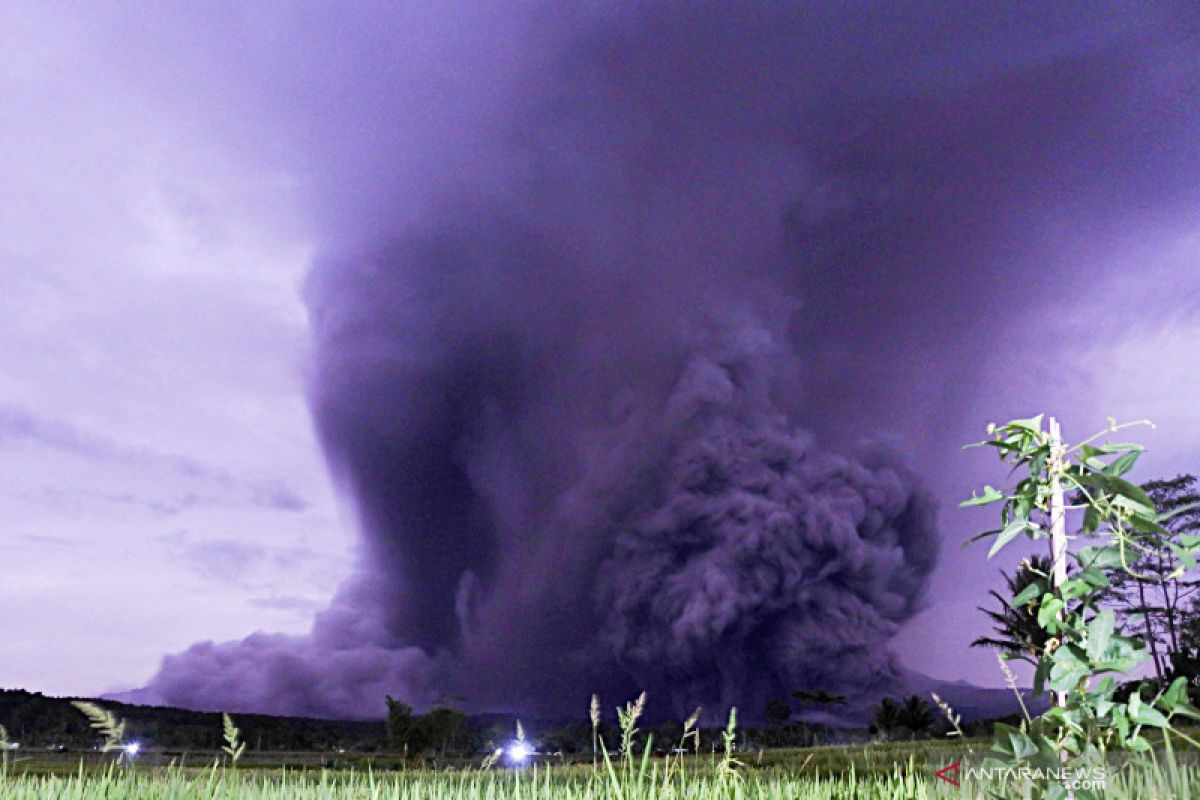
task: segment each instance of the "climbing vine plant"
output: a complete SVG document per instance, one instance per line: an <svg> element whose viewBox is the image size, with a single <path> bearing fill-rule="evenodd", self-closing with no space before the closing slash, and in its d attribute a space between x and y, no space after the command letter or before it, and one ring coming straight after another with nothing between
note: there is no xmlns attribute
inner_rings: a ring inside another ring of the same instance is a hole
<svg viewBox="0 0 1200 800"><path fill-rule="evenodd" d="M1117 570L1133 573L1138 553L1167 544L1179 572L1195 566L1200 536L1184 535L1177 546L1162 523L1185 509L1176 509L1169 515L1159 514L1147 493L1126 478L1145 448L1136 443L1106 441L1115 433L1148 421L1120 424L1110 418L1108 428L1075 445L1063 442L1056 420L1040 415L988 427L989 438L968 447L993 447L1002 461L1011 466L1015 484L1003 490L989 485L961 506L999 505L1000 526L971 540L990 539L989 559L1019 536L1050 545L1051 571L1035 571L1035 580L1011 599L1012 608L1026 607L1046 634L1046 644L1037 657L1034 685L1035 696L1051 690L1056 702L1037 719L1028 718L1020 727L998 724L990 755L1004 766L1023 765L1060 778L1042 786L1045 797L1098 797L1087 789L1073 793L1061 779L1063 773L1105 764L1105 755L1116 750L1142 752L1152 749L1146 729L1160 729L1168 747L1173 736L1200 747L1198 742L1174 724L1182 717L1200 719L1200 711L1189 701L1186 678L1177 678L1167 686L1143 684L1124 698L1117 680L1135 669L1149 656L1143 643L1117 630L1113 611L1103 607L1103 600ZM1077 524L1073 534L1067 534L1068 520Z"/></svg>

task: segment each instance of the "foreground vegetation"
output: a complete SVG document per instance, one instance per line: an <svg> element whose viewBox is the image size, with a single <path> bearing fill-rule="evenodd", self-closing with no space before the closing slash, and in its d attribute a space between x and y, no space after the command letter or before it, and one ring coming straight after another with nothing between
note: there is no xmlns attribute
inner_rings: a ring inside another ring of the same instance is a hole
<svg viewBox="0 0 1200 800"><path fill-rule="evenodd" d="M531 800L672 800L679 797L700 800L787 800L939 798L1025 798L1038 796L1030 781L996 779L981 781L960 773L960 787L936 778L931 770L915 763L893 764L888 771L863 774L856 769L830 774L801 759L760 769L749 764L728 768L722 759L691 758L642 761L636 758L607 765L447 771L415 770L379 773L371 770L299 772L233 769L216 766L207 769L121 767L114 764L99 772L64 775L11 774L0 780L0 795L7 800L98 800L102 798L205 800L350 800L360 798L491 800L510 797ZM1120 800L1148 800L1200 796L1200 768L1153 760L1126 768L1108 777L1106 790L1098 796Z"/></svg>
<svg viewBox="0 0 1200 800"><path fill-rule="evenodd" d="M669 800L691 798L698 800L822 800L902 798L1037 798L1044 790L1044 782L1010 776L974 777L965 766L985 758L990 740L957 738L752 751L735 749L736 728L731 720L723 748L655 757L650 737L636 739L636 717L625 716L619 754L609 757L602 748L593 763L562 763L560 756L536 755L520 766L500 752L481 760L450 759L433 767L418 767L397 757L370 753L322 754L263 754L265 761L241 753L236 730L230 723L227 748L163 765L163 753L147 752L132 760L98 752L45 761L28 752L0 767L0 797L5 800L130 798L134 800L293 800L321 800L451 798L458 800L602 800ZM1158 739L1153 750L1107 775L1105 790L1095 795L1116 800L1200 797L1200 765L1187 754L1169 752L1169 742ZM964 768L952 774L960 786L939 779L935 773L961 760ZM320 760L291 759L294 755L320 756Z"/></svg>
<svg viewBox="0 0 1200 800"><path fill-rule="evenodd" d="M1004 493L990 486L963 506L1000 504L1002 527L980 535L994 540L989 556L1019 536L1050 541L1050 558L1026 560L999 612L991 613L999 636L975 642L1035 665L1034 695L1052 692L1056 703L1034 716L1006 664L999 663L1023 713L1011 723L996 721L990 742L971 740L957 713L935 693L931 695L944 723L922 697L882 700L870 732L885 739L932 734L940 726L955 739L768 751L753 748L813 734L809 728L789 725L793 710L789 698L773 698L764 710L771 727L746 737L732 708L725 729L700 730L700 708L681 726L670 724L638 736L647 695L618 708L616 728L603 722L598 698L592 697L589 727L572 725L544 738L553 755L537 757L518 720L513 741L503 729L485 730L451 707L416 715L404 701L387 696L388 714L384 727L333 729L343 724L257 718L245 733L227 714L221 716L220 749L203 755L212 766L197 768L195 758L176 761L170 751L144 752L133 728L112 709L79 699L69 703L89 721L84 733L77 718L62 724L25 712L48 701L32 694L16 698L21 735L71 740L99 735L103 743L67 773L64 759L11 758L20 747L0 724L0 796L14 800L110 798L402 798L616 800L790 798L1043 798L1050 800L1189 798L1200 792L1198 676L1182 600L1195 590L1200 548L1194 478L1155 483L1159 496L1124 479L1143 449L1132 443L1093 445L1104 432L1069 448L1053 418L1045 431L1041 416L989 427L988 445L1025 477ZM316 762L262 763L247 753L246 732L255 734L258 754L266 730L287 730L287 736L357 734L368 751L379 747L382 732L391 757L335 748L336 758ZM791 693L804 704L842 705L841 695L808 690ZM1127 680L1145 659L1153 659L1155 680ZM1082 514L1079 533L1067 537L1068 512ZM1126 595L1137 597L1136 614L1113 603ZM591 763L570 763L590 745ZM1159 607L1145 599L1157 589L1165 600ZM217 734L214 726L200 736L208 744ZM1072 552L1070 537L1089 544ZM455 756L480 752L484 759ZM1109 433L1123 428L1110 420Z"/></svg>

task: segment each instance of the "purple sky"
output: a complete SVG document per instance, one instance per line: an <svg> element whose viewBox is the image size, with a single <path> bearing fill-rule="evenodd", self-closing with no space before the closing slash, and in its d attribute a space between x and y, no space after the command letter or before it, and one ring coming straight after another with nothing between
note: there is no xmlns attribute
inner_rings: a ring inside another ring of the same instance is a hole
<svg viewBox="0 0 1200 800"><path fill-rule="evenodd" d="M693 295L692 286L764 285L735 298L759 315L773 293L795 299L792 316L763 326L787 339L796 386L785 412L828 450L847 451L864 439L886 440L941 500L941 554L920 610L892 641L900 663L935 676L1000 686L992 654L965 647L981 630L978 606L1001 565L958 543L992 520L954 507L977 484L1002 477L988 456L958 450L989 422L1054 409L1072 438L1102 426L1107 416L1153 418L1142 478L1200 471L1200 45L1190 4L1033 4L985 14L869 5L776 12L749 5L734 19L710 9L581 7L568 16L525 4L331 6L292 4L104 11L19 2L0 8L0 197L0 628L0 685L79 695L145 685L165 654L263 631L302 635L371 551L355 554L373 501L353 477L358 452L339 438L338 408L355 406L308 314L344 314L320 279L303 289L315 259L333 281L342 262L422 226L471 225L474 204L512 208L574 265L572 245L587 251L585 284L638 262L633 294L611 310L650 342ZM481 268L447 290L451 313L489 312L506 325L575 311L541 305L543 276L513 278ZM342 482L336 491L311 412L314 398ZM414 406L404 424L438 416ZM431 323L419 335L461 330Z"/></svg>

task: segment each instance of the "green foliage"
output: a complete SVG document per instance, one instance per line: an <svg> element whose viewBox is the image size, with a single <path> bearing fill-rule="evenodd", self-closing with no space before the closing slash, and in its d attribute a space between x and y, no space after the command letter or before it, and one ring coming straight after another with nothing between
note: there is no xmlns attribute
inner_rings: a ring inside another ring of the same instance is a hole
<svg viewBox="0 0 1200 800"><path fill-rule="evenodd" d="M722 734L723 755L718 768L718 774L724 777L741 778L736 769L744 765L733 756L736 749L737 723L737 710L735 706L730 709L727 725Z"/></svg>
<svg viewBox="0 0 1200 800"><path fill-rule="evenodd" d="M1200 533L1200 496L1197 492L1197 479L1190 475L1181 475L1174 478L1143 483L1141 487L1153 501L1162 518L1162 525L1169 533L1147 535L1143 541L1144 549L1133 554L1131 573L1119 572L1113 576L1112 592L1120 620L1147 642L1158 680L1164 684L1174 677L1187 676L1195 689L1200 687L1200 655L1187 639L1188 627L1194 627L1195 608L1192 602L1200 585L1187 548Z"/></svg>
<svg viewBox="0 0 1200 800"><path fill-rule="evenodd" d="M1013 575L1003 574L1009 597L993 590L988 592L999 604L999 610L980 609L992 620L995 636L978 638L971 643L971 647L989 647L998 649L1007 657L1023 660L1035 666L1039 656L1051 636L1038 621L1038 606L1033 602L1041 596L1045 582L1051 571L1051 560L1047 557L1035 556L1023 562L1019 570Z"/></svg>
<svg viewBox="0 0 1200 800"><path fill-rule="evenodd" d="M531 769L493 770L495 753L479 769L443 770L409 766L389 773L369 764L360 769L222 769L218 763L199 769L175 762L166 767L140 765L131 769L70 767L61 774L38 773L25 766L16 774L0 775L0 795L6 800L41 800L50 796L80 800L213 800L218 797L250 800L360 800L364 798L492 800L509 797L537 800L791 800L928 798L1031 797L1028 778L983 778L963 773L961 788L934 779L933 773L972 751L972 741L872 744L865 747L831 747L774 752L746 764L736 761L737 715L732 709L726 727L718 733L722 751L710 754L672 754L652 760L649 739L639 753L631 750L619 764L605 749L603 770L584 765L553 766L542 762ZM1200 783L1200 766L1176 759L1170 749L1153 762L1131 765L1111 774L1105 796L1113 800L1143 800L1154 797L1189 797ZM622 738L633 742L637 703L627 704ZM699 711L683 724L685 740L696 727ZM1017 736L1015 746L1025 748L1026 741ZM524 727L518 727L518 738L525 739Z"/></svg>
<svg viewBox="0 0 1200 800"><path fill-rule="evenodd" d="M73 701L72 705L85 715L89 720L91 727L103 737L101 751L106 753L116 750L123 750L125 746L125 736L126 724L123 720L119 720L113 713L89 701Z"/></svg>
<svg viewBox="0 0 1200 800"><path fill-rule="evenodd" d="M232 718L226 713L222 714L224 744L221 749L229 758L231 764L236 768L238 762L244 753L247 743L240 741L240 731L234 724Z"/></svg>
<svg viewBox="0 0 1200 800"><path fill-rule="evenodd" d="M1124 478L1143 451L1141 444L1097 442L1103 436L1126 427L1110 420L1108 429L1071 448L1043 428L1043 415L987 428L991 438L973 446L991 446L1020 479L1006 492L989 486L962 506L1000 505L1000 527L975 538L992 538L989 558L1020 535L1034 541L1049 539L1057 515L1072 511L1081 516L1077 542L1087 545L1075 551L1072 575L1057 582L1052 574L1034 574L1006 605L1032 613L1045 638L1036 658L1035 694L1048 688L1062 697L1062 703L1017 727L997 724L993 752L1001 762L1030 764L1044 768L1097 764L1111 748L1145 752L1151 747L1143 733L1149 727L1192 741L1172 723L1181 717L1200 718L1200 711L1190 704L1182 678L1147 701L1136 691L1125 701L1117 700L1114 676L1129 673L1147 658L1145 644L1118 631L1114 613L1100 606L1117 573L1137 576L1137 560L1170 532L1164 525L1171 514L1159 512L1148 492ZM1168 574L1179 574L1193 565L1200 537L1192 537L1173 550ZM1062 785L1046 786L1046 796L1064 796ZM1051 507L1065 494L1073 498L1071 506Z"/></svg>
<svg viewBox="0 0 1200 800"><path fill-rule="evenodd" d="M417 755L430 751L443 755L458 733L465 715L462 711L446 707L438 707L415 719L409 737L409 753Z"/></svg>
<svg viewBox="0 0 1200 800"><path fill-rule="evenodd" d="M411 706L390 696L386 696L387 710L386 725L390 747L412 757L419 757L430 751L443 755L459 732L466 714L450 707L438 707L422 715L413 715Z"/></svg>
<svg viewBox="0 0 1200 800"><path fill-rule="evenodd" d="M414 718L411 706L387 694L386 698L387 708L386 727L389 745L394 750L408 752L409 741L414 727Z"/></svg>
<svg viewBox="0 0 1200 800"><path fill-rule="evenodd" d="M680 750L684 750L687 742L691 740L693 747L693 752L698 752L700 747L700 731L698 727L698 722L702 711L702 707L697 707L691 715L685 721L683 727L683 731L680 742Z"/></svg>
<svg viewBox="0 0 1200 800"><path fill-rule="evenodd" d="M620 752L623 757L628 757L633 751L634 738L638 732L636 724L644 710L646 699L646 693L642 692L636 700L629 702L623 707L617 707L618 723L621 733L621 739Z"/></svg>
<svg viewBox="0 0 1200 800"><path fill-rule="evenodd" d="M339 748L360 751L378 751L386 749L386 730L382 718L376 721L347 721L241 714L237 719L242 739L257 751L327 751ZM45 747L68 751L92 748L96 737L87 720L68 700L20 690L0 690L0 720L23 749ZM127 721L127 736L151 743L157 748L173 751L219 751L223 743L221 714L166 707L138 706L105 700L103 706Z"/></svg>
<svg viewBox="0 0 1200 800"><path fill-rule="evenodd" d="M635 766L634 740L638 731L636 725L645 708L646 693L642 692L637 699L617 708L621 744L620 753L623 767L619 769L615 766L601 735L600 745L605 771L613 795L620 800L641 792L647 781L653 736L648 736L644 746L639 766ZM593 713L593 722L597 721L597 717Z"/></svg>
<svg viewBox="0 0 1200 800"><path fill-rule="evenodd" d="M929 732L935 721L933 710L927 702L917 695L913 695L902 701L891 698L884 698L874 712L872 729L889 737L913 738Z"/></svg>
<svg viewBox="0 0 1200 800"><path fill-rule="evenodd" d="M592 730L592 743L593 765L595 767L599 743L599 729L601 722L601 707L598 695L593 694L591 698L589 710L589 718Z"/></svg>
<svg viewBox="0 0 1200 800"><path fill-rule="evenodd" d="M819 765L822 755L790 753L776 767L745 771L740 780L731 780L705 758L690 757L688 770L675 768L681 759L654 763L644 775L627 780L618 769L615 787L610 773L587 768L549 767L515 772L472 770L450 772L412 769L389 773L364 770L351 772L285 773L251 770L198 770L181 766L159 769L109 770L97 773L73 772L59 776L24 774L9 779L0 789L4 800L44 800L49 797L76 800L233 800L365 800L372 797L405 800L497 800L510 797L525 800L757 800L879 800L1029 796L1019 783L996 780L981 782L963 775L960 789L933 778L931 773L954 759L951 753L938 753L926 760L908 746L896 746L894 750L878 755L878 747L854 750L859 763L876 767L831 770ZM1112 774L1106 793L1108 800L1141 800L1191 797L1200 782L1200 767L1173 759Z"/></svg>
<svg viewBox="0 0 1200 800"><path fill-rule="evenodd" d="M9 738L7 729L2 725L0 725L0 771L3 771L1 777L7 777L8 767L9 751L12 744Z"/></svg>

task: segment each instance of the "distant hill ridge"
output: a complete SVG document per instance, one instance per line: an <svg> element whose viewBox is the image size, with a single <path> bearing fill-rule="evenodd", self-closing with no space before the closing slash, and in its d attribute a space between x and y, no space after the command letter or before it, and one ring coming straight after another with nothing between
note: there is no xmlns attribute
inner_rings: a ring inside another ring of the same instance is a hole
<svg viewBox="0 0 1200 800"><path fill-rule="evenodd" d="M1000 717L1020 712L1020 705L1012 689L981 687L963 680L945 681L915 671L905 670L902 677L910 692L928 699L934 691L961 716L964 723ZM1031 713L1040 713L1049 707L1049 698L1045 696L1034 698L1030 688L1021 688L1022 696Z"/></svg>
<svg viewBox="0 0 1200 800"><path fill-rule="evenodd" d="M72 700L92 700L127 720L129 739L143 739L165 748L217 749L222 745L222 714L170 707L133 705L106 698L57 698L23 690L0 690L0 723L6 727L12 740L34 747L63 746L70 748L87 748L96 740L82 714L70 704ZM263 750L292 750L377 749L385 745L386 733L383 721L353 721L238 713L234 715L245 740L252 748Z"/></svg>
<svg viewBox="0 0 1200 800"><path fill-rule="evenodd" d="M0 720L13 740L35 748L56 745L72 748L88 748L96 739L85 718L69 703L76 699L90 699L128 720L129 737L143 739L164 748L218 749L221 745L221 713L171 707L135 705L108 698L58 698L24 690L0 690ZM233 712L245 741L256 750L286 750L331 751L339 749L373 751L387 747L382 701L379 720L339 720ZM1021 710L1012 690L981 687L962 680L944 681L908 669L902 673L902 695L916 694L927 700L934 691L960 715L964 723L1007 716ZM880 697L873 696L852 699L847 705L823 709L798 710L796 718L836 728L867 727ZM477 729L511 729L519 716L530 731L548 730L583 719L556 720L532 718L514 713L484 713L468 716L465 724ZM1047 698L1032 698L1030 689L1021 690L1031 711L1037 714L1048 706Z"/></svg>

